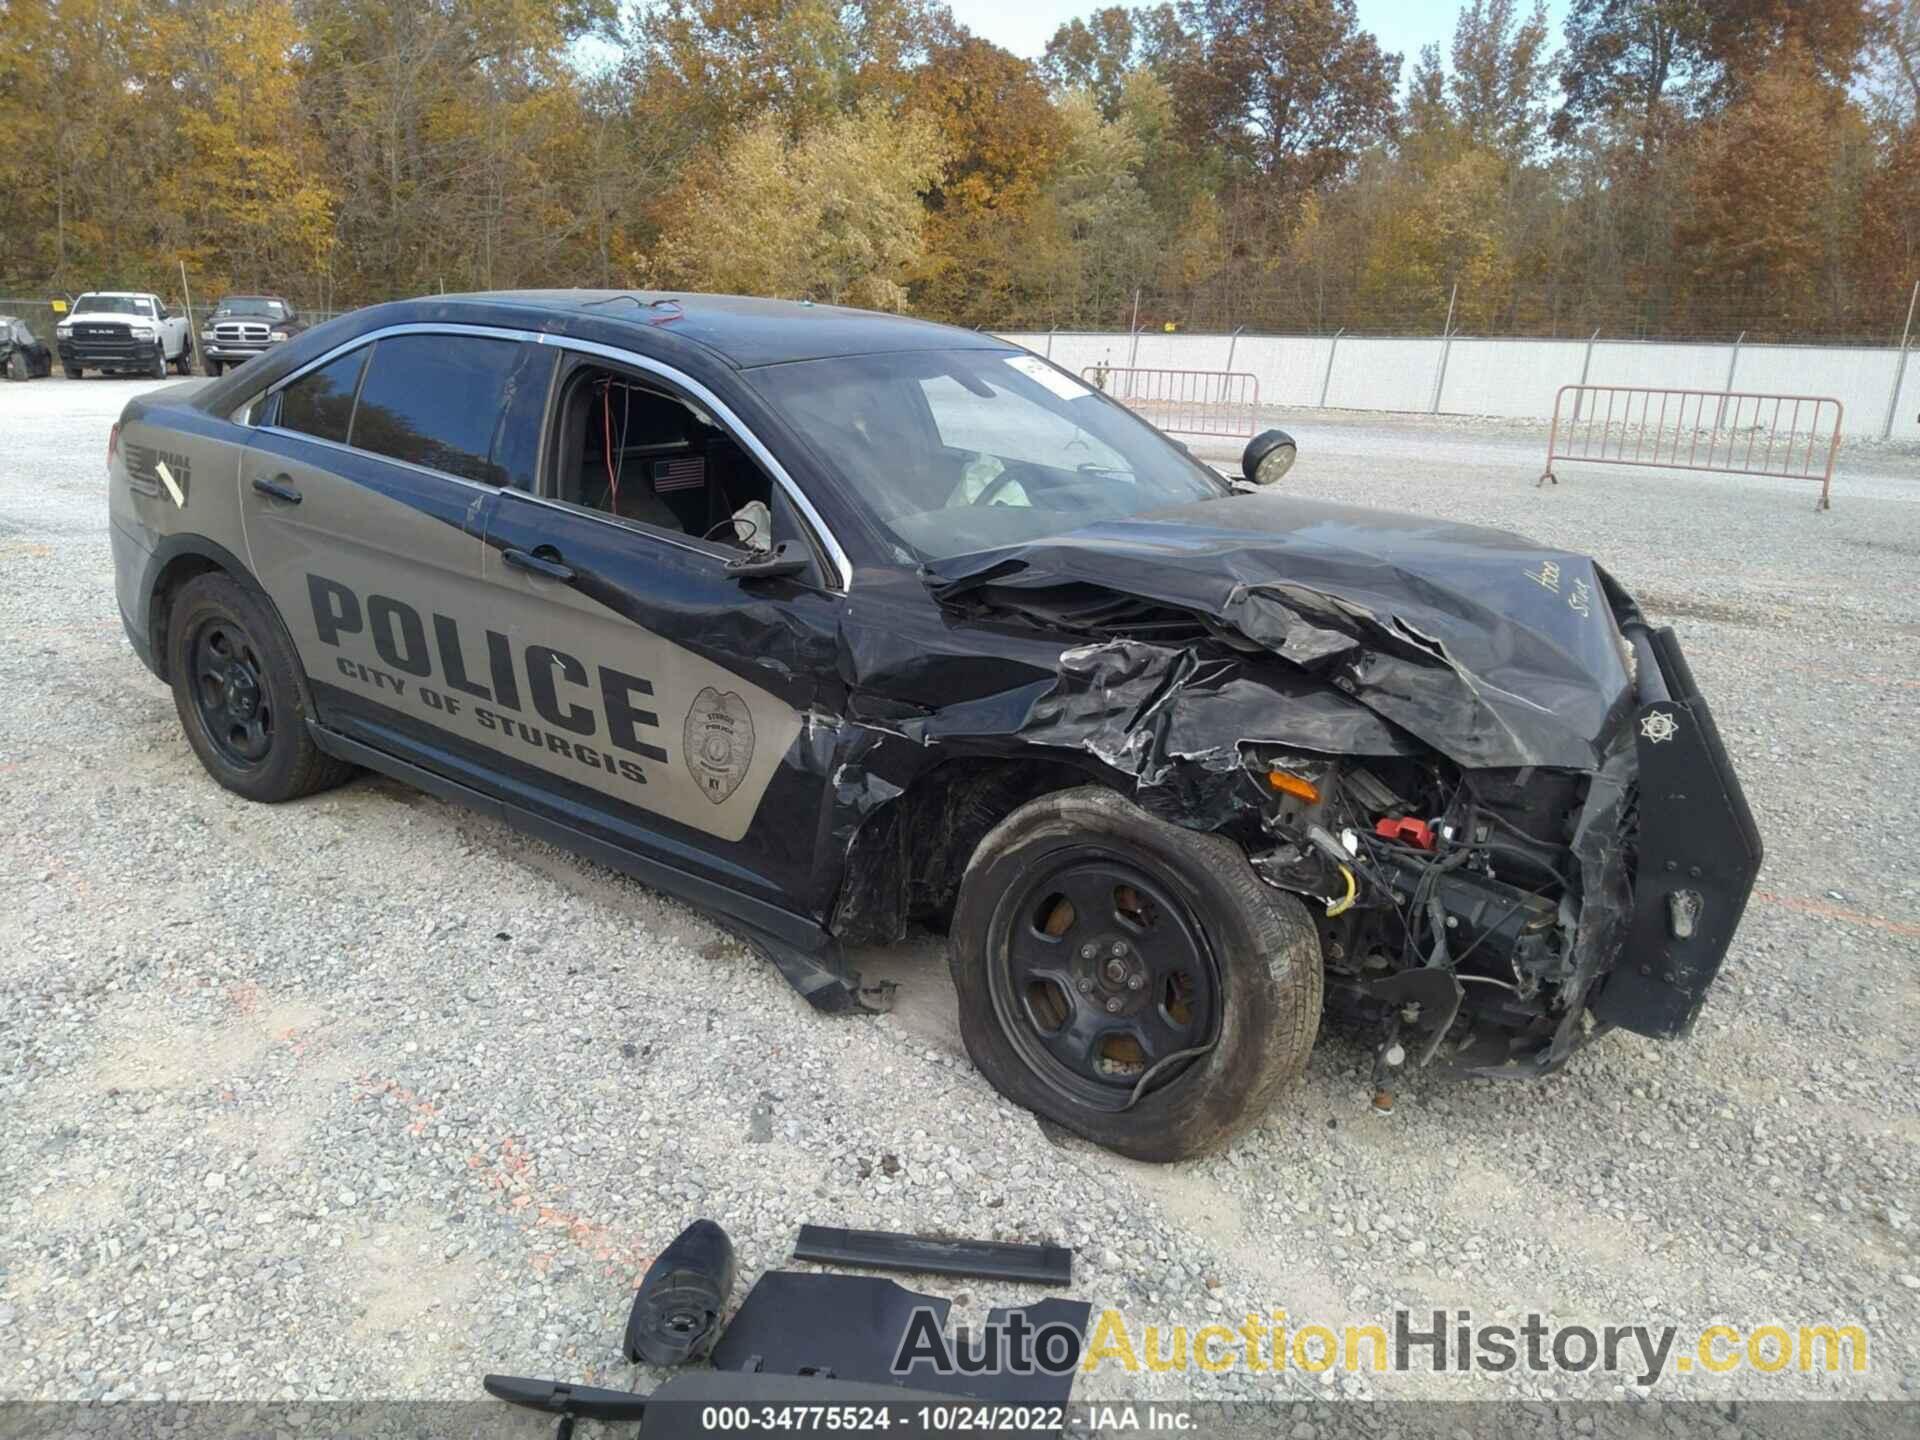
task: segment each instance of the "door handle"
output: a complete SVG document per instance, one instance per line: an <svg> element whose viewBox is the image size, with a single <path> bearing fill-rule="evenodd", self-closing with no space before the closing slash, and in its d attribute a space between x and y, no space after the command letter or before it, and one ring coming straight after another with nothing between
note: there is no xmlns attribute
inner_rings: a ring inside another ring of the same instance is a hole
<svg viewBox="0 0 1920 1440"><path fill-rule="evenodd" d="M548 555L509 547L502 552L502 559L508 565L550 579L568 581L574 578L575 570L561 562L557 552L543 546L539 548L550 551Z"/></svg>
<svg viewBox="0 0 1920 1440"><path fill-rule="evenodd" d="M252 488L258 493L283 502L296 505L301 503L303 497L299 489L292 484L290 476L282 474L270 479L255 477L251 482Z"/></svg>

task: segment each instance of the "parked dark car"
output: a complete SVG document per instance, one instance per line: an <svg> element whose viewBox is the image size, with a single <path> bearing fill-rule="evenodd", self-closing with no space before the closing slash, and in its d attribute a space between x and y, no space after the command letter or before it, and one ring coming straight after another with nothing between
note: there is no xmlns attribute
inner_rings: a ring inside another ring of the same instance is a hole
<svg viewBox="0 0 1920 1440"><path fill-rule="evenodd" d="M226 370L266 352L309 328L289 301L281 297L257 295L229 295L218 303L201 328L199 339L203 368L208 376L219 376Z"/></svg>
<svg viewBox="0 0 1920 1440"><path fill-rule="evenodd" d="M23 319L0 314L0 374L11 380L20 381L51 375L53 355L50 347L34 335Z"/></svg>
<svg viewBox="0 0 1920 1440"><path fill-rule="evenodd" d="M1592 559L1512 535L1276 491L1294 446L1277 430L1254 439L1230 482L1075 376L990 335L838 308L747 299L558 291L445 297L371 307L323 324L220 381L135 398L108 448L119 607L135 651L173 690L186 738L217 782L257 801L290 801L372 768L474 806L702 905L753 941L817 1008L854 1011L869 1003L843 947L901 939L914 921L946 929L965 1045L989 1081L1018 1102L1117 1151L1160 1161L1201 1152L1254 1120L1303 1070L1326 1003L1373 1032L1378 1079L1437 1057L1484 1076L1539 1076L1612 1025L1659 1037L1688 1032L1731 942L1759 864L1761 844L1709 712L1676 645Z"/></svg>

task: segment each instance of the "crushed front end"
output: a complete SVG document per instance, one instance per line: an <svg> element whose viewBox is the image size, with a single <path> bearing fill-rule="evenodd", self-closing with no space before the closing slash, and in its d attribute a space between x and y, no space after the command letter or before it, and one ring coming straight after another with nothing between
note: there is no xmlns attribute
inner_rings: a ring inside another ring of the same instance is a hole
<svg viewBox="0 0 1920 1440"><path fill-rule="evenodd" d="M1381 1072L1440 1058L1481 1074L1538 1075L1561 1064L1581 1040L1612 1025L1659 1037L1686 1033L1725 955L1761 862L1760 840L1710 714L1670 630L1652 629L1629 597L1591 558L1496 531L1288 496L1237 496L956 561L933 578L940 603L959 618L1039 623L1086 639L1060 654L1058 682L1020 717L1021 739L1086 751L1131 782L1134 800L1164 820L1233 837L1268 884L1307 898L1320 920L1328 1008L1378 1026Z"/></svg>
<svg viewBox="0 0 1920 1440"><path fill-rule="evenodd" d="M1530 1076L1556 1069L1583 1040L1614 1026L1661 1038L1689 1031L1727 952L1761 863L1762 843L1713 721L1670 629L1654 630L1628 608L1619 629L1633 656L1634 704L1620 714L1597 768L1587 772L1538 767L1465 770L1438 756L1339 761L1253 746L1247 762L1275 794L1262 828L1279 843L1253 854L1256 871L1277 887L1325 898L1321 924L1329 1009L1377 1029L1376 1089L1388 1109L1395 1070L1436 1060L1484 1076Z"/></svg>

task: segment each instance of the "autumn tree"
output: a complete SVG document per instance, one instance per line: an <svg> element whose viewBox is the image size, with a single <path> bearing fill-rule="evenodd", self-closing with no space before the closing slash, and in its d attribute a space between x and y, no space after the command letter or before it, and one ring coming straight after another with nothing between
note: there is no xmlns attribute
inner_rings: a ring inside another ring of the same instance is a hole
<svg viewBox="0 0 1920 1440"><path fill-rule="evenodd" d="M1787 46L1765 70L1754 73L1741 99L1701 128L1689 210L1677 228L1690 276L1700 286L1731 289L1780 334L1810 323L1822 306L1821 284L1826 258L1821 228L1809 222L1834 170L1836 135L1844 99L1821 80L1810 58L1796 46Z"/></svg>
<svg viewBox="0 0 1920 1440"><path fill-rule="evenodd" d="M643 10L636 35L637 73L651 114L670 113L711 135L777 115L793 132L873 98L893 104L904 95L931 32L948 22L944 6L914 0L671 0Z"/></svg>
<svg viewBox="0 0 1920 1440"><path fill-rule="evenodd" d="M940 134L926 116L895 117L876 101L854 111L831 115L795 140L773 116L735 133L720 151L695 165L669 206L649 279L680 288L803 298L888 309L901 308L907 280L924 255L922 194L935 182L945 158Z"/></svg>
<svg viewBox="0 0 1920 1440"><path fill-rule="evenodd" d="M1011 310L1020 251L1031 242L1037 203L1062 147L1065 130L1033 65L980 38L964 33L931 49L908 97L908 112L925 117L939 134L944 162L927 194L928 254L917 274L916 298L937 312L971 324L996 323Z"/></svg>
<svg viewBox="0 0 1920 1440"><path fill-rule="evenodd" d="M1687 112L1712 75L1708 47L1709 18L1703 0L1572 0L1567 19L1561 76L1564 104L1554 121L1554 134L1565 141L1581 123L1624 114L1632 117L1643 149L1650 148L1670 125L1672 111Z"/></svg>
<svg viewBox="0 0 1920 1440"><path fill-rule="evenodd" d="M1178 13L1192 44L1172 65L1168 80L1192 137L1221 150L1248 173L1290 191L1315 186L1340 175L1361 148L1391 131L1401 57L1381 52L1375 37L1359 28L1353 0L1182 0Z"/></svg>
<svg viewBox="0 0 1920 1440"><path fill-rule="evenodd" d="M1474 143L1523 159L1531 155L1542 138L1548 92L1551 84L1549 30L1544 0L1534 0L1531 9L1523 13L1517 0L1471 0L1458 16L1452 42L1452 74L1448 85L1454 113Z"/></svg>
<svg viewBox="0 0 1920 1440"><path fill-rule="evenodd" d="M175 57L191 57L178 131L179 148L167 187L155 197L182 221L179 254L200 277L203 293L213 296L235 286L254 288L285 277L313 275L324 266L332 239L336 195L325 178L324 149L302 111L296 51L304 33L289 0L242 1L152 12L155 43Z"/></svg>
<svg viewBox="0 0 1920 1440"><path fill-rule="evenodd" d="M1130 10L1116 5L1097 10L1084 20L1076 18L1057 28L1039 63L1044 75L1059 94L1079 90L1090 94L1109 121L1118 115L1129 75L1145 69L1163 77L1170 66L1184 55L1193 42L1171 3Z"/></svg>

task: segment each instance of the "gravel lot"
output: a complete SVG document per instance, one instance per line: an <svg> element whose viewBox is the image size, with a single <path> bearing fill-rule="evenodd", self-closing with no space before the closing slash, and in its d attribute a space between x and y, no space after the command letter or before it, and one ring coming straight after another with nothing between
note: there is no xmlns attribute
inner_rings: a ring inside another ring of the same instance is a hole
<svg viewBox="0 0 1920 1440"><path fill-rule="evenodd" d="M1844 449L1833 513L1815 514L1812 486L1564 467L1558 488L1534 489L1544 438L1531 426L1302 412L1293 489L1513 528L1594 553L1682 638L1745 782L1769 849L1758 894L1696 1036L1675 1044L1611 1035L1544 1084L1412 1079L1391 1118L1369 1113L1368 1053L1355 1037L1324 1033L1304 1085L1241 1145L1203 1162L1156 1170L1047 1134L978 1079L960 1049L939 937L861 960L902 987L891 1017L819 1018L770 969L694 912L591 864L379 778L285 808L255 807L214 786L185 746L168 692L139 665L120 634L107 541L103 459L108 425L144 381L0 385L0 781L10 821L0 845L0 1399L476 1397L484 1369L652 1388L618 1353L631 1282L688 1219L713 1216L736 1238L744 1281L784 1262L800 1221L1060 1241L1080 1247L1075 1292L1143 1323L1205 1323L1283 1308L1298 1322L1381 1322L1395 1306L1650 1324L1859 1321L1872 1337L1867 1375L1668 1375L1657 1398L1920 1397L1920 1064L1917 1060L1920 799L1920 456ZM1616 1397L1635 1388L1618 1375L1534 1375L1093 1375L1077 1396ZM959 1298L956 1321L1038 1297L1030 1288L913 1282Z"/></svg>

